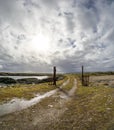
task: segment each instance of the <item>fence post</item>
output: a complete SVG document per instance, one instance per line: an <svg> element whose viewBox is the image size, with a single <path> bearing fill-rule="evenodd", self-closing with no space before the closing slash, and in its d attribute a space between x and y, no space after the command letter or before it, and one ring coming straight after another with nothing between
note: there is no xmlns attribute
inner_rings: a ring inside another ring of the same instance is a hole
<svg viewBox="0 0 114 130"><path fill-rule="evenodd" d="M89 85L89 74L88 76L88 87Z"/></svg>
<svg viewBox="0 0 114 130"><path fill-rule="evenodd" d="M82 65L82 85L84 85L84 67Z"/></svg>
<svg viewBox="0 0 114 130"><path fill-rule="evenodd" d="M84 76L84 84L85 86L89 86L89 75L85 75L87 76Z"/></svg>
<svg viewBox="0 0 114 130"><path fill-rule="evenodd" d="M53 69L53 85L57 86L56 85L56 66L54 66Z"/></svg>

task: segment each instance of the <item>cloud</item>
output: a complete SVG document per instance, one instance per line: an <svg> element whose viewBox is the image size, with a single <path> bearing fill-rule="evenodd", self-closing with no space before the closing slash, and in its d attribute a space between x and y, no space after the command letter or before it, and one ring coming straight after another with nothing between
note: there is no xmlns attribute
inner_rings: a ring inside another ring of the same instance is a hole
<svg viewBox="0 0 114 130"><path fill-rule="evenodd" d="M113 46L114 36L114 0L103 0L99 1L89 0L53 0L4 0L0 0L0 33L1 31L0 40L0 71L29 72L51 72L52 66L56 65L59 72L72 72L79 71L82 64L86 66L87 71L99 71L114 70L113 60L114 56L113 49L114 51L114 44Z"/></svg>

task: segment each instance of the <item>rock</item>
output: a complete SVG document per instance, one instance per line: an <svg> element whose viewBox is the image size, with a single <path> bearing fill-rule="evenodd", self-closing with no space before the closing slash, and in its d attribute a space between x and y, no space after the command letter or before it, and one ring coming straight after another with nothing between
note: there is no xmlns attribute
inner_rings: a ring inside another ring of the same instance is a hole
<svg viewBox="0 0 114 130"><path fill-rule="evenodd" d="M54 105L49 105L47 106L52 108L53 106Z"/></svg>

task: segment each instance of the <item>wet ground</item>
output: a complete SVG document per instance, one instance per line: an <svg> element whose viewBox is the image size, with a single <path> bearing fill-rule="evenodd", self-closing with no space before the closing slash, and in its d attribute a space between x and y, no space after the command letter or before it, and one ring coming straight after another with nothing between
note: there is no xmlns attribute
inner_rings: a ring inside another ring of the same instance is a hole
<svg viewBox="0 0 114 130"><path fill-rule="evenodd" d="M47 127L56 120L56 121L60 119L59 118L67 109L66 103L68 102L73 95L76 90L77 85L76 78L74 81L74 85L73 85L71 90L67 92L68 91L60 91L62 90L62 86L67 85L69 82L69 80L68 80L61 86L59 88L52 91L46 93L42 95L38 95L34 98L28 101L27 100L15 99L14 99L8 103L1 106L0 127L0 129L10 130L28 130L28 128L32 130L43 130ZM15 111L14 113L8 114L6 114L12 112ZM2 110L3 108L4 106L4 110ZM29 107L30 108L28 108L25 107ZM19 110L21 111L16 111ZM31 106L32 105L34 106ZM25 110L22 110L23 109ZM9 110L11 111L8 111Z"/></svg>
<svg viewBox="0 0 114 130"><path fill-rule="evenodd" d="M0 104L0 116L11 113L17 111L21 111L19 110L25 109L33 105L34 105L39 102L43 99L47 97L49 97L56 93L58 89L61 88L69 83L69 80L68 80L65 82L57 89L47 92L43 94L42 95L38 94L33 98L30 100L21 99L17 98L12 99L10 102L2 104L1 106Z"/></svg>

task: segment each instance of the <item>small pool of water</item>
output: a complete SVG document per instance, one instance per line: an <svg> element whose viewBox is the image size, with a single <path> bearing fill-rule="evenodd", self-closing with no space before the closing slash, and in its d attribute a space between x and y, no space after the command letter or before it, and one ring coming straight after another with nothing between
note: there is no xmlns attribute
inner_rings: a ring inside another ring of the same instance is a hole
<svg viewBox="0 0 114 130"><path fill-rule="evenodd" d="M17 80L18 79L31 78L36 78L40 80L48 78L48 76L0 76L0 78L2 78L6 77L11 78Z"/></svg>
<svg viewBox="0 0 114 130"><path fill-rule="evenodd" d="M48 92L46 92L46 93L41 95L39 94L38 94L33 98L30 100L15 98L10 101L11 102L5 103L0 105L0 116L2 116L6 114L13 113L11 112L19 111L23 109L25 109L31 106L36 104L42 100L43 99L47 97L49 97L56 93L58 90L59 89L54 89L56 90L52 90ZM69 79L63 83L60 87L61 88L69 83Z"/></svg>
<svg viewBox="0 0 114 130"><path fill-rule="evenodd" d="M31 78L35 78L39 80L47 79L49 76L0 76L0 78L5 78L6 77L11 78L15 80L21 79L25 79L28 78L26 79ZM1 83L0 82L0 87L7 87L8 85L9 84Z"/></svg>
<svg viewBox="0 0 114 130"><path fill-rule="evenodd" d="M4 116L3 115L17 111L19 111L23 109L27 108L39 102L43 99L52 95L58 90L56 89L51 91L45 93L45 94L42 95L38 94L33 98L30 100L21 99L15 98L10 101L10 102L0 105L0 116Z"/></svg>

